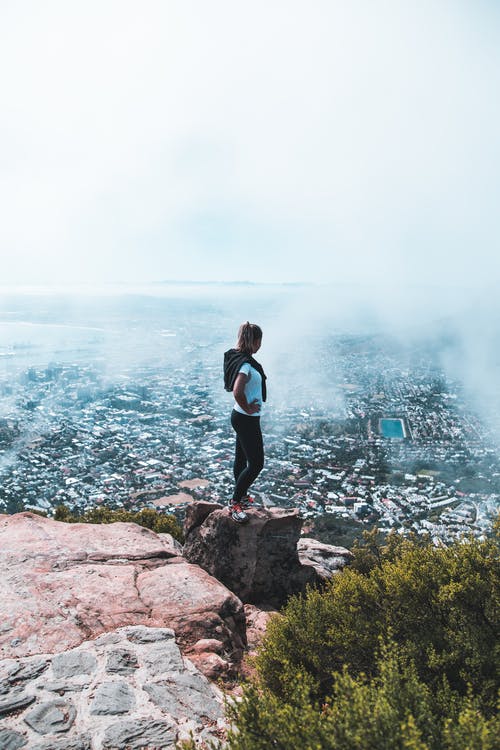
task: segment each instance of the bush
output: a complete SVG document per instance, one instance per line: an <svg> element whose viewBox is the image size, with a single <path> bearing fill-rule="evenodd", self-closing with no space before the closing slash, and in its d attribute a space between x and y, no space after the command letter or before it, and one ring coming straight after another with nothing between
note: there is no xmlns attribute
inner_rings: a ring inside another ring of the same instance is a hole
<svg viewBox="0 0 500 750"><path fill-rule="evenodd" d="M390 539L387 546L371 552L372 566L365 574L353 568L332 579L324 592L312 590L302 597L293 598L284 610L283 617L271 620L264 645L256 661L263 685L286 700L298 674L308 674L312 681L312 695L321 701L330 693L333 683L332 673L341 671L346 664L353 677L363 673L370 677L377 674L376 652L380 638L386 639L389 633L397 647L413 661L419 677L437 696L444 678L452 690L464 697L470 684L474 695L480 697L482 706L491 711L495 705L499 648L497 638L499 595L499 536L483 542L472 540L458 542L447 548L436 548L429 544L421 546L411 541ZM367 565L366 553L362 564Z"/></svg>
<svg viewBox="0 0 500 750"><path fill-rule="evenodd" d="M311 700L311 684L308 675L299 674L286 702L268 689L252 685L248 687L241 702L229 708L229 715L236 727L228 736L227 750L268 750L275 748L290 750L495 750L500 724L496 717L485 718L470 698L458 698L449 692L447 704L437 709L431 691L418 676L415 665L400 653L394 643L383 647L377 658L377 676L369 678L362 674L355 678L348 673L347 667L333 676L331 697L320 703Z"/></svg>
<svg viewBox="0 0 500 750"><path fill-rule="evenodd" d="M96 524L120 522L131 522L150 529L157 533L169 533L177 540L182 543L184 538L182 529L174 516L161 514L151 509L146 509L136 512L121 510L114 510L103 506L90 509L81 515L72 514L65 505L61 505L56 508L54 515L55 520L71 523L91 523Z"/></svg>
<svg viewBox="0 0 500 750"><path fill-rule="evenodd" d="M366 535L364 544L356 546L353 565L331 581L325 591L309 590L305 596L292 598L280 615L272 619L256 661L257 677L244 688L242 700L228 703L228 717L233 727L227 736L226 750L497 750L500 727L496 701L498 652L497 638L499 594L499 523L493 535L488 541L461 540L447 548L437 548L425 540L390 536L383 546L375 532ZM195 741L183 744L183 750L196 750Z"/></svg>
<svg viewBox="0 0 500 750"><path fill-rule="evenodd" d="M441 750L495 750L499 749L500 721L497 714L498 616L499 594L499 536L497 531L488 541L462 540L447 548L436 548L426 541L390 536L383 547L375 534L368 534L364 545L358 545L353 566L334 578L323 592L311 589L304 596L292 598L282 612L270 622L264 642L256 659L257 677L245 687L242 700L228 705L228 716L234 728L227 737L226 750Z"/></svg>

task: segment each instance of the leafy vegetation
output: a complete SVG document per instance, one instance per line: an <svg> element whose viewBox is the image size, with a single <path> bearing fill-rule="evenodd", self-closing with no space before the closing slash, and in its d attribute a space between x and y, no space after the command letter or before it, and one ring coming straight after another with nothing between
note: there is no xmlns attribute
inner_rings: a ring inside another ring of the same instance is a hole
<svg viewBox="0 0 500 750"><path fill-rule="evenodd" d="M376 655L380 639L391 639L414 663L419 676L436 695L444 678L451 690L465 696L470 685L484 706L491 708L495 704L499 647L497 637L499 598L499 536L482 542L474 540L460 541L445 549L391 535L383 547L371 533L364 545L355 547L355 561L352 568L333 578L325 591L310 590L306 596L293 598L284 611L284 616L271 622L264 647L258 658L258 668L264 685L285 700L298 674L308 674L312 682L312 695L322 702L328 695L333 683L332 673L342 671L345 664L354 676L364 673L370 677L377 674Z"/></svg>
<svg viewBox="0 0 500 750"><path fill-rule="evenodd" d="M152 530L157 533L169 533L177 540L182 543L184 539L182 529L174 516L161 514L152 509L145 509L135 512L123 510L114 510L103 506L93 508L80 515L72 514L66 506L61 505L56 508L54 515L55 520L71 523L81 523L104 524L119 522L132 522Z"/></svg>
<svg viewBox="0 0 500 750"><path fill-rule="evenodd" d="M324 591L310 590L304 596L292 598L282 612L270 622L265 640L256 660L257 677L245 687L242 701L228 705L228 715L234 728L227 740L227 750L446 750L499 750L500 726L498 715L499 533L499 524L490 540L461 540L447 548L434 546L429 542L390 535L382 545L375 533L367 534L363 544L356 544L354 564L330 582Z"/></svg>
<svg viewBox="0 0 500 750"><path fill-rule="evenodd" d="M487 717L480 709L478 701L469 696L461 697L448 690L437 706L432 690L419 678L415 665L393 643L382 647L374 661L375 675L369 678L362 673L353 678L347 667L333 675L330 696L322 702L312 699L314 689L309 675L300 672L285 701L270 689L254 684L248 687L241 702L229 707L229 717L235 727L228 737L227 748L233 750L328 750L495 750L498 746L500 722L496 716Z"/></svg>

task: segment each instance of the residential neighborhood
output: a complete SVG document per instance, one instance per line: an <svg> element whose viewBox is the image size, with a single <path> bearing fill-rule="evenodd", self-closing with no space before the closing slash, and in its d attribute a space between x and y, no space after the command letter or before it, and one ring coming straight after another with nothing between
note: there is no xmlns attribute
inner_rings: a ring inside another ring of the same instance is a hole
<svg viewBox="0 0 500 750"><path fill-rule="evenodd" d="M492 435L468 404L459 384L451 382L425 356L403 366L375 340L360 341L347 337L331 346L338 409L316 394L292 405L272 396L262 419L266 456L265 468L255 485L255 502L299 509L308 524L321 515L358 525L360 530L374 528L430 534L439 544L464 533L484 536L498 511L500 495L500 461ZM194 371L181 361L169 370L146 365L121 372L112 382L94 365L78 363L26 368L17 378L0 381L0 390L10 406L0 419L0 513L31 509L52 513L61 503L78 514L98 505L135 510L147 507L182 517L188 503L197 498L226 504L231 497L234 435L229 422L232 399L222 388L220 371L203 363L204 352L199 350L200 365Z"/></svg>

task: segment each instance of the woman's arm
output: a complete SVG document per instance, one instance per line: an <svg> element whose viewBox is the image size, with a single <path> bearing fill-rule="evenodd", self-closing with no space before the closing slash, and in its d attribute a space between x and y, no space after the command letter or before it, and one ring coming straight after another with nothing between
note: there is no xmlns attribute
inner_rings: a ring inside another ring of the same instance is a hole
<svg viewBox="0 0 500 750"><path fill-rule="evenodd" d="M233 395L238 405L249 415L254 414L260 411L260 406L258 401L256 398L250 405L248 402L245 395L245 385L251 377L241 372L237 376L233 388Z"/></svg>

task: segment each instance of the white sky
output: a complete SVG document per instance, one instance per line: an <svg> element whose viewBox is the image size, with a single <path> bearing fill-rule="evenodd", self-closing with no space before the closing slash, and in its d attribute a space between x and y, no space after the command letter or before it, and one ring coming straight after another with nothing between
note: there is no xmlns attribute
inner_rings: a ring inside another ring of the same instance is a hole
<svg viewBox="0 0 500 750"><path fill-rule="evenodd" d="M0 222L1 284L141 282L169 279L390 283L485 287L500 283L500 2L482 0L307 0L209 0L43 0L0 1Z"/></svg>

